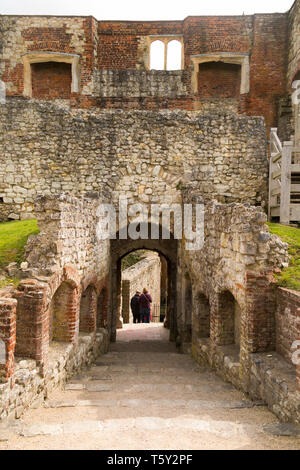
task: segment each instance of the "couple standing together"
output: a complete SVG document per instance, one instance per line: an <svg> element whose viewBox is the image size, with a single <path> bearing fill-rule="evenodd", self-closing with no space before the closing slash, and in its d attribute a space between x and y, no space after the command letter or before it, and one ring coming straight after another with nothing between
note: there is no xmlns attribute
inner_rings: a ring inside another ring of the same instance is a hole
<svg viewBox="0 0 300 470"><path fill-rule="evenodd" d="M136 294L132 297L131 302L131 308L133 315L134 323L150 323L150 316L152 299L150 294L145 287L142 294L138 291L136 291Z"/></svg>

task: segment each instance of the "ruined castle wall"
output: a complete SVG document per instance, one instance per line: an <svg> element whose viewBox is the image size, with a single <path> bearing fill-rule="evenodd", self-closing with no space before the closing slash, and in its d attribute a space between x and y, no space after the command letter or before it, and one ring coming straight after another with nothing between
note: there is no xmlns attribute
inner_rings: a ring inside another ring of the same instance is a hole
<svg viewBox="0 0 300 470"><path fill-rule="evenodd" d="M107 111L99 112L68 111L48 103L39 104L11 98L1 107L0 126L3 137L0 143L1 154L0 167L0 197L4 198L0 206L1 219L24 217L32 217L34 197L38 194L54 196L62 192L75 195L93 192L104 194L116 201L120 193L126 195L130 201L149 203L181 202L181 189L188 183L201 194L205 201L216 199L222 202L248 202L259 205L266 200L267 174L266 142L263 118L239 116L232 114L203 115L199 112L173 111L163 111L156 113L148 111L114 112Z"/></svg>
<svg viewBox="0 0 300 470"><path fill-rule="evenodd" d="M286 92L285 84L287 61L288 14L271 14L265 15L222 17L189 17L182 21L148 22L130 22L98 21L91 17L28 17L4 16L0 18L3 41L3 55L0 67L0 78L6 83L8 95L20 96L23 92L23 65L21 55L31 51L41 52L48 51L78 54L80 70L80 90L71 96L71 105L76 107L129 108L141 109L141 104L138 98L143 99L143 109L200 109L203 103L199 95L191 93L191 55L225 52L233 55L240 53L249 54L250 62L250 93L238 97L237 110L247 114L264 116L268 127L276 125L278 98ZM176 39L180 34L184 44L184 67L189 83L184 79L175 79L172 72L165 73L165 86L161 87L154 81L150 87L148 75L136 73L147 70L149 62L149 50L151 38L156 35ZM129 73L123 78L120 91L116 92L111 82L112 74L114 83L119 76L117 72L125 70ZM290 14L293 29L297 25L296 15L298 2ZM54 83L58 81L60 76L59 71L52 70ZM126 100L117 100L116 93L120 93ZM293 58L294 46L289 49ZM222 107L227 107L227 103L222 101ZM218 84L217 78L211 84ZM48 99L54 99L50 92Z"/></svg>
<svg viewBox="0 0 300 470"><path fill-rule="evenodd" d="M297 383L297 368L286 353L287 343L299 337L299 330L295 329L298 314L297 305L291 305L292 299L291 294L278 289L277 294L273 282L273 271L280 268L288 259L286 245L275 236L268 233L265 214L255 208L244 205L209 205L205 211L205 240L203 248L198 252L185 252L185 264L192 281L193 296L192 300L193 316L192 329L193 333L192 346L192 354L198 362L212 366L223 379L232 383L255 399L264 400L272 411L282 420L300 422L298 405L299 401L299 390Z"/></svg>
<svg viewBox="0 0 300 470"><path fill-rule="evenodd" d="M159 256L153 253L131 267L122 272L122 314L123 322L126 323L133 322L133 317L130 306L130 301L138 289L142 293L143 288L147 288L152 298L151 312L152 316L152 321L159 321L160 307L160 294L161 264Z"/></svg>
<svg viewBox="0 0 300 470"><path fill-rule="evenodd" d="M99 240L96 233L97 223L96 213L100 200L79 199L63 196L49 198L42 196L35 201L35 213L40 231L39 235L30 238L26 247L26 259L29 264L30 269L37 269L40 274L43 272L47 275L62 271L63 267L70 265L76 268L78 275L82 278L87 277L91 274L100 278L104 277L108 274L109 250L109 242L105 240Z"/></svg>
<svg viewBox="0 0 300 470"><path fill-rule="evenodd" d="M245 353L275 348L275 312L271 309L274 307L275 299L270 276L274 270L281 268L283 262L287 262L286 244L282 243L279 238L270 234L265 224L267 217L262 211L248 205L235 204L223 205L213 204L207 206L204 215L205 241L202 250L198 252L186 251L185 256L195 290L194 294L195 300L198 294L203 294L210 299L212 310L217 309L218 299L218 294L227 291L233 295L241 310L241 324L250 335L240 343L241 356ZM211 332L212 337L218 341L218 330ZM216 326L218 315L215 310L216 320L211 323L211 327ZM250 323L246 326L245 321Z"/></svg>
<svg viewBox="0 0 300 470"><path fill-rule="evenodd" d="M47 51L77 54L81 56L80 64L81 68L81 84L82 90L89 87L92 76L92 70L94 62L94 38L92 34L94 20L90 17L60 17L24 16L2 16L1 18L4 40L0 68L0 74L3 80L6 84L8 95L23 95L24 75L22 59L22 55L28 52L36 52Z"/></svg>

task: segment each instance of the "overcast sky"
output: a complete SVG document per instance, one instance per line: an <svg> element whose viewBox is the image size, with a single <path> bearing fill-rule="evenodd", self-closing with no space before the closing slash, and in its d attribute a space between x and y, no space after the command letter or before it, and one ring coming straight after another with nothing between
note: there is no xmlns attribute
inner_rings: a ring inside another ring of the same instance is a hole
<svg viewBox="0 0 300 470"><path fill-rule="evenodd" d="M1 0L0 5L0 14L31 15L92 15L99 20L181 20L188 16L199 15L238 15L242 14L284 12L288 10L293 4L293 0L188 0L95 0Z"/></svg>

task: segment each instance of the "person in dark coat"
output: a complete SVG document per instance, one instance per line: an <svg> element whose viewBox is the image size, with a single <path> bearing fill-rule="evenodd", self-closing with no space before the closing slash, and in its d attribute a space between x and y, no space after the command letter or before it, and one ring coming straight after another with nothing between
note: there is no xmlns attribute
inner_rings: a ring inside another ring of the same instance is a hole
<svg viewBox="0 0 300 470"><path fill-rule="evenodd" d="M140 310L140 302L139 304L140 293L138 290L135 295L132 298L130 303L133 316L133 322L136 323L140 323L141 319Z"/></svg>
<svg viewBox="0 0 300 470"><path fill-rule="evenodd" d="M150 323L150 313L152 300L151 296L146 288L144 288L142 293L139 298L140 309L141 313L141 319L143 323Z"/></svg>

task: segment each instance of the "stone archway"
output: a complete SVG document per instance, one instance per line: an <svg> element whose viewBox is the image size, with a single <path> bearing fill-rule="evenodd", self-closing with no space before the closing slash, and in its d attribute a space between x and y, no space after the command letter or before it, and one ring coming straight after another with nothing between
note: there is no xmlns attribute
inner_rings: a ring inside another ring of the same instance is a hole
<svg viewBox="0 0 300 470"><path fill-rule="evenodd" d="M168 241L161 238L157 240L148 239L130 240L132 239L121 240L117 237L115 240L111 240L111 301L111 314L109 320L109 327L111 334L111 341L116 341L116 331L118 323L121 299L121 261L124 256L134 251L143 249L153 251L163 255L167 262L168 282L168 289L169 297L167 316L169 321L170 333L170 340L174 342L178 334L177 321L179 313L177 297L178 286L177 285L179 277L178 274L179 267L178 258L179 254L178 245L179 241L172 238Z"/></svg>

